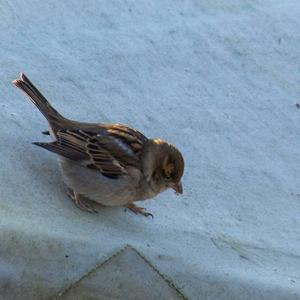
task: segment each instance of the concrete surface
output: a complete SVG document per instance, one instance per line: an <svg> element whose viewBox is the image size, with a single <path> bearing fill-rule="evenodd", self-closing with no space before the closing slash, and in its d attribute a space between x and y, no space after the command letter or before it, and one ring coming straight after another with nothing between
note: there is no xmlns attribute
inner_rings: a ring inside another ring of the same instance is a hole
<svg viewBox="0 0 300 300"><path fill-rule="evenodd" d="M300 5L298 0L279 1L275 0L257 1L234 0L224 1L161 0L149 1L68 1L17 1L0 2L0 94L0 138L0 294L2 299L51 299L77 282L87 273L129 243L187 299L300 299L300 184L300 110L295 106L300 100ZM180 199L170 191L142 204L155 215L154 220L135 215L121 208L102 209L97 216L77 210L66 195L55 156L32 145L31 141L43 141L48 138L39 133L46 128L46 122L38 112L10 82L21 71L25 72L61 113L71 118L92 121L128 123L151 137L161 137L177 145L186 158L186 170L183 180L185 194Z"/></svg>
<svg viewBox="0 0 300 300"><path fill-rule="evenodd" d="M62 291L57 299L71 300L84 299L101 299L105 300L118 299L128 299L137 300L141 299L158 300L168 300L172 299L177 300L183 300L184 298L166 279L134 249L128 246L116 253L106 261L90 271L84 277L64 291Z"/></svg>

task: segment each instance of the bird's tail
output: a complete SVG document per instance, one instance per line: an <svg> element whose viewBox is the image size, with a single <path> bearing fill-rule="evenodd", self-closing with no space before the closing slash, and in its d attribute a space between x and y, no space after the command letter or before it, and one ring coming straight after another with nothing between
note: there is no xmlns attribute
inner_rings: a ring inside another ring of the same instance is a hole
<svg viewBox="0 0 300 300"><path fill-rule="evenodd" d="M11 82L15 85L15 86L22 90L29 98L32 103L36 106L48 121L50 126L55 132L56 130L55 129L59 127L59 123L63 120L67 120L53 108L47 100L22 72L19 78Z"/></svg>

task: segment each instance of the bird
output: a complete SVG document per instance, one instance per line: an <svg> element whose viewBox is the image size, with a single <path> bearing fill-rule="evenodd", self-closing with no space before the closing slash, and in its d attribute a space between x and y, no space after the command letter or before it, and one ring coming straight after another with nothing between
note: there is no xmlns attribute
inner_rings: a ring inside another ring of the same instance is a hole
<svg viewBox="0 0 300 300"><path fill-rule="evenodd" d="M39 110L47 120L49 130L41 133L51 135L51 142L34 142L34 144L58 155L63 180L67 188L68 195L79 209L89 212L97 212L93 204L100 206L125 206L136 214L153 217L154 216L143 207L138 206L133 202L149 199L170 188L178 195L184 193L181 181L184 171L184 159L180 151L173 145L159 138L148 138L136 129L117 123L88 123L76 121L63 117L48 101L26 76L22 72L17 80L11 82L26 94L29 99Z"/></svg>

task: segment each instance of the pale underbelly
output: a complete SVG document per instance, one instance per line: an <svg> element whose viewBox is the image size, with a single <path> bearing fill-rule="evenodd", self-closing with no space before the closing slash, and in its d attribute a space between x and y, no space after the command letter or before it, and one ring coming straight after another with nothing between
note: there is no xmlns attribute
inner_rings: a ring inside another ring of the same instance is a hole
<svg viewBox="0 0 300 300"><path fill-rule="evenodd" d="M78 194L82 195L102 205L109 206L120 206L125 205L131 202L153 197L152 193L145 195L139 191L139 180L135 178L135 180L128 176L120 179L112 179L104 176L99 172L74 163L67 159L59 157L62 170L64 181L66 185Z"/></svg>

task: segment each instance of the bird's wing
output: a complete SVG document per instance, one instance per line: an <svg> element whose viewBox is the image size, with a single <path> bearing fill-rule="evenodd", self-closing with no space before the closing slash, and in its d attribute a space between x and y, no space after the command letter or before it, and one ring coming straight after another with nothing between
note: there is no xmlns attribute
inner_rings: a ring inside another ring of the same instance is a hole
<svg viewBox="0 0 300 300"><path fill-rule="evenodd" d="M127 174L127 167L131 166L142 170L142 165L140 159L142 149L147 138L139 132L127 126L118 124L113 124L109 125L99 125L96 127L82 126L82 129L61 129L57 131L57 140L51 143L34 143L37 145L82 164L87 167L94 168L98 170L105 176L112 178L117 178L122 175Z"/></svg>

